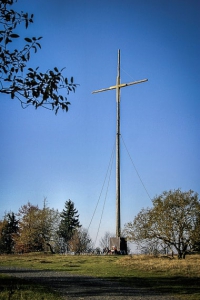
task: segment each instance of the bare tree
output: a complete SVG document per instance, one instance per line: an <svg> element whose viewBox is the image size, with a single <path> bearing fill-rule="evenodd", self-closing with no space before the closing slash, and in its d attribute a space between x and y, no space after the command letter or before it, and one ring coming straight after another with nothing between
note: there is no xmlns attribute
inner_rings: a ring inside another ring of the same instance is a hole
<svg viewBox="0 0 200 300"><path fill-rule="evenodd" d="M82 228L79 228L75 230L73 235L70 241L69 242L69 246L70 250L76 253L80 253L79 254L84 252L88 252L92 247L91 239L90 238L87 230Z"/></svg>
<svg viewBox="0 0 200 300"><path fill-rule="evenodd" d="M105 248L109 249L110 245L110 237L113 236L110 232L106 231L104 235L101 239L99 243L101 248L103 249L107 249Z"/></svg>

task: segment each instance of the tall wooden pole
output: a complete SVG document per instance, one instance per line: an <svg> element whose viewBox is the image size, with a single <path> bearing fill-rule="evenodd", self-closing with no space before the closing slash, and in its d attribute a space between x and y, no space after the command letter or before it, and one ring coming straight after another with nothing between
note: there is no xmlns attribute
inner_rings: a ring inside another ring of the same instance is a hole
<svg viewBox="0 0 200 300"><path fill-rule="evenodd" d="M116 93L117 111L116 142L116 237L120 237L121 233L120 216L120 90L121 88L148 81L148 79L145 79L128 83L121 84L120 79L120 50L118 50L118 58L117 77L117 81L115 86L111 86L111 87L98 90L92 92L93 94L110 90L116 89Z"/></svg>
<svg viewBox="0 0 200 300"><path fill-rule="evenodd" d="M120 237L121 233L121 229L120 210L120 87L119 87L121 82L120 81L120 50L118 50L118 66L117 70L116 91L117 113L116 140L116 237Z"/></svg>

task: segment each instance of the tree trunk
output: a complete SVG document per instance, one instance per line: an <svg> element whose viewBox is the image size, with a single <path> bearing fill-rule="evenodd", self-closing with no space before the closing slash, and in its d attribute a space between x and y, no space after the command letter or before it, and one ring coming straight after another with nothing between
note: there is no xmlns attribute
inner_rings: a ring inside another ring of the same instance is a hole
<svg viewBox="0 0 200 300"><path fill-rule="evenodd" d="M185 259L186 253L187 252L183 252L182 255L182 259Z"/></svg>
<svg viewBox="0 0 200 300"><path fill-rule="evenodd" d="M47 245L47 247L48 245L52 254L56 254L55 253L50 243L46 243Z"/></svg>
<svg viewBox="0 0 200 300"><path fill-rule="evenodd" d="M179 251L178 254L178 259L185 259L186 253L185 251Z"/></svg>

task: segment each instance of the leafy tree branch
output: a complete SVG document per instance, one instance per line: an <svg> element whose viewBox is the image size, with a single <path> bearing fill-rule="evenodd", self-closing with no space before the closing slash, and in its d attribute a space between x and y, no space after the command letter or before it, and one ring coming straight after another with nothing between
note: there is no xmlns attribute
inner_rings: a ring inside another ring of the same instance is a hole
<svg viewBox="0 0 200 300"><path fill-rule="evenodd" d="M20 38L19 34L17 32L17 26L24 24L27 30L31 22L32 24L34 15L22 12L19 13L11 9L12 5L18 1L16 0L0 0L0 93L6 94L10 95L11 99L17 98L21 104L22 108L26 108L32 104L36 109L42 107L50 110L54 110L56 114L60 108L64 111L67 111L70 103L66 97L70 92L74 92L77 86L74 82L73 77L69 80L63 75L64 68L60 70L56 67L52 70L48 70L44 73L39 70L39 66L35 69L26 66L29 61L32 53L36 53L41 47L40 41L43 37L25 37L24 40L25 43L22 49L17 49L13 46L15 41ZM60 93L64 90L65 94Z"/></svg>

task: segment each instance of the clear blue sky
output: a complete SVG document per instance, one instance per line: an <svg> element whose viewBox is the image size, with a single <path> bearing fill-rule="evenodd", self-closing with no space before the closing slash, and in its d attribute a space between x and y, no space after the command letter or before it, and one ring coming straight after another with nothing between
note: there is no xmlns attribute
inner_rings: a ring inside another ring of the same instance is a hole
<svg viewBox="0 0 200 300"><path fill-rule="evenodd" d="M180 188L184 191L191 189L200 194L200 157L199 153L200 143L200 58L200 0L112 0L102 1L76 0L72 1L64 0L17 0L16 9L35 14L34 22L28 31L22 28L18 31L23 37L42 36L42 50L32 56L29 67L40 67L41 72L56 67L66 67L65 76L74 76L75 82L80 84L75 94L70 94L68 98L71 103L69 113L59 112L57 116L52 112L43 109L37 110L31 107L23 110L17 100L11 100L4 95L0 95L1 100L0 121L0 217L2 218L5 211L18 211L19 207L29 201L42 207L44 197L47 197L48 205L61 211L66 200L71 199L80 213L80 220L85 229L88 226L100 194L115 140L116 104L115 91L91 95L92 90L104 88L115 84L117 72L117 50L121 49L121 83L148 78L149 82L121 89L121 133L134 163L151 198L167 190ZM135 215L144 207L151 206L151 202L137 175L122 142L121 183L121 224L132 221ZM106 231L115 232L115 161L114 163L105 208L99 233L99 239ZM89 234L95 239L105 197L103 193Z"/></svg>

